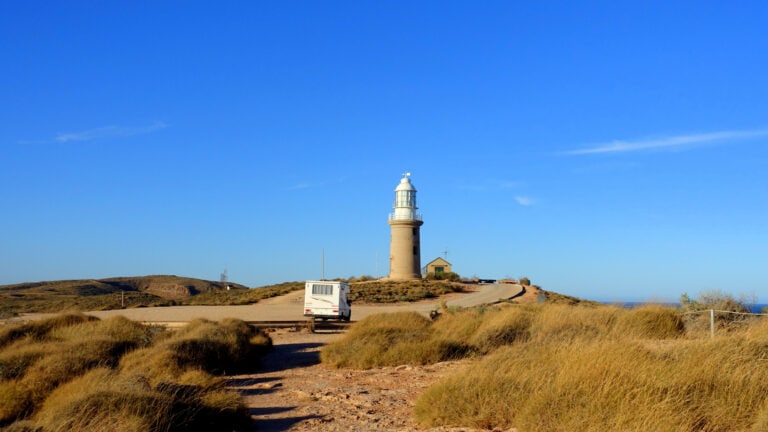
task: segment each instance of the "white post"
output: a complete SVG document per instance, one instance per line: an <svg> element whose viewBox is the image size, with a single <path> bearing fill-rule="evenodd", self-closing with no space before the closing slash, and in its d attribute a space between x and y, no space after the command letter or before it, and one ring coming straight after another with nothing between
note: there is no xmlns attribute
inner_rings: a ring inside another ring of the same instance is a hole
<svg viewBox="0 0 768 432"><path fill-rule="evenodd" d="M711 309L710 312L710 328L711 338L714 338L715 334L715 318L714 309Z"/></svg>

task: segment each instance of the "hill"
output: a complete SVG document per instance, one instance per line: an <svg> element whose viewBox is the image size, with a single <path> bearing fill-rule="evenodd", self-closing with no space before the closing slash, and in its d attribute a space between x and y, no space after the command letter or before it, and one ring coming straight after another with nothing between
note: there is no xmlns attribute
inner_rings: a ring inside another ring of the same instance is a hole
<svg viewBox="0 0 768 432"><path fill-rule="evenodd" d="M8 316L23 312L58 312L70 310L96 310L126 307L167 305L202 293L226 290L227 286L232 290L247 290L245 286L234 283L226 283L169 275L153 275L148 276L38 282L17 284L0 286L0 316Z"/></svg>

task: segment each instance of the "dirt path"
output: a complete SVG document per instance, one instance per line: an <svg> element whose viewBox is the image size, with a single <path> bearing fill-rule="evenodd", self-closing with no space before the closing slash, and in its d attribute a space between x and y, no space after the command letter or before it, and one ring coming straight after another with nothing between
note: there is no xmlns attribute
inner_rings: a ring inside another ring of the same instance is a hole
<svg viewBox="0 0 768 432"><path fill-rule="evenodd" d="M229 386L240 391L255 423L254 431L398 431L402 432L421 431L478 431L470 428L420 428L412 419L413 407L418 396L434 381L459 368L468 361L449 362L417 367L407 366L389 367L369 370L331 369L319 363L319 352L323 345L341 336L337 333L312 333L281 331L271 334L275 349L264 358L261 373L229 377Z"/></svg>
<svg viewBox="0 0 768 432"><path fill-rule="evenodd" d="M298 291L250 305L228 306L183 306L139 308L86 312L86 313L103 319L118 315L124 316L131 320L147 322L184 322L199 318L203 318L217 321L226 318L236 318L249 321L303 320L303 291ZM439 309L440 300L445 300L448 306L468 307L495 302L501 299L508 299L518 294L523 289L519 285L503 284L477 285L473 291L446 295L437 300L424 301L391 305L387 304L353 304L352 319L359 320L371 314L404 311L415 311L428 316L430 311ZM21 319L42 319L56 314L33 313L35 314L21 314Z"/></svg>

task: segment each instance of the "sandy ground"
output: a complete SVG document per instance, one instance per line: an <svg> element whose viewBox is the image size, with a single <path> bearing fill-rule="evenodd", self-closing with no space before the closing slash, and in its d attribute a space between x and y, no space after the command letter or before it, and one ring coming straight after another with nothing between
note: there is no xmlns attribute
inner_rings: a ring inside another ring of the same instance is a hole
<svg viewBox="0 0 768 432"><path fill-rule="evenodd" d="M401 432L422 431L479 431L480 429L443 427L429 428L418 425L413 418L413 408L418 397L427 387L442 377L460 370L471 361L465 360L426 366L406 366L388 367L369 370L333 369L319 363L319 353L323 345L341 336L339 333L312 333L281 330L271 334L276 348L264 358L261 373L233 376L228 379L229 386L240 391L254 421L254 431L292 431L296 432L315 431L397 431Z"/></svg>
<svg viewBox="0 0 768 432"><path fill-rule="evenodd" d="M409 366L405 365L368 370L335 369L319 364L321 346L343 335L338 333L279 330L271 333L275 348L265 356L259 373L228 377L228 385L241 393L254 421L254 431L399 431L472 432L480 429L443 427L427 428L414 423L413 408L419 395L434 382L446 375L459 372L470 360L447 362L426 366ZM251 321L282 321L303 319L303 290L267 300L254 305L240 306L186 306L146 308L91 312L87 314L103 318L122 315L132 320L150 322L183 322L198 318L217 320L231 317ZM523 293L520 285L479 285L476 291L445 296L438 300L392 305L374 305L354 304L352 320L358 320L374 313L405 311L415 311L428 315L430 311L439 309L441 301L446 301L448 306L466 307L493 303ZM54 314L24 314L19 320L43 318ZM522 300L534 293L529 292L515 301Z"/></svg>
<svg viewBox="0 0 768 432"><path fill-rule="evenodd" d="M87 312L87 314L102 318L122 315L132 320L146 322L183 322L201 318L217 321L226 318L237 318L247 321L290 321L303 320L303 291L297 291L283 296L267 299L253 305L233 306L181 306L125 309ZM448 306L467 307L492 303L515 296L521 291L522 286L509 284L490 284L488 285L479 285L476 291L445 296L441 300L446 300ZM403 311L415 311L427 315L431 311L440 309L440 300L389 305L375 304L354 304L352 310L352 320L358 320L375 313ZM19 319L40 319L56 314L22 314Z"/></svg>

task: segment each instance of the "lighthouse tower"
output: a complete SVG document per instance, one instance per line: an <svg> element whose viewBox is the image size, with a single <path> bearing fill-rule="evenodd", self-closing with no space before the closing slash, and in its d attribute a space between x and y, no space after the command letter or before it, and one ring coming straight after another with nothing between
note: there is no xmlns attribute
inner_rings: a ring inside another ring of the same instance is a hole
<svg viewBox="0 0 768 432"><path fill-rule="evenodd" d="M391 228L390 251L390 279L421 279L420 250L420 227L423 223L421 214L416 213L416 190L410 181L410 173L405 173L395 190L394 212L389 214L388 224Z"/></svg>

